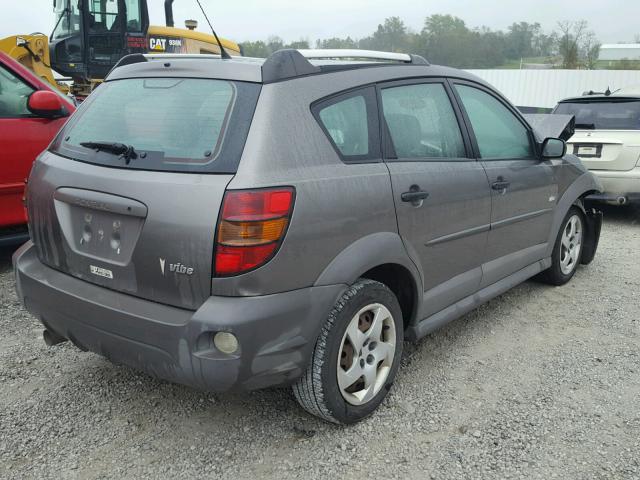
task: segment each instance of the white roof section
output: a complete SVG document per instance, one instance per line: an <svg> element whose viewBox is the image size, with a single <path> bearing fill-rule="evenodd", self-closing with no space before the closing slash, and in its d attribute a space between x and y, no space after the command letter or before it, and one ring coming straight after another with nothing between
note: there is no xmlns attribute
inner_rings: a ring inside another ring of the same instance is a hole
<svg viewBox="0 0 640 480"><path fill-rule="evenodd" d="M625 59L634 60L640 60L640 44L605 44L600 47L599 60L604 61L617 61Z"/></svg>
<svg viewBox="0 0 640 480"><path fill-rule="evenodd" d="M636 43L632 44L605 44L601 45L600 49L640 49L640 43Z"/></svg>
<svg viewBox="0 0 640 480"><path fill-rule="evenodd" d="M492 85L501 92L516 106L531 107L553 108L560 100L571 97L581 96L584 92L593 90L603 92L608 88L612 91L640 85L640 70L564 70L560 69L540 70L506 70L494 69L492 70L468 70L468 72L476 75Z"/></svg>

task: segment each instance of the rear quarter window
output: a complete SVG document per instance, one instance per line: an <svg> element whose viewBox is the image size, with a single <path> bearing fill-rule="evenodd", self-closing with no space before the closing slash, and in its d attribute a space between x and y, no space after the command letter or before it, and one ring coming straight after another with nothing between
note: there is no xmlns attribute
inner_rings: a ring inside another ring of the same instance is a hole
<svg viewBox="0 0 640 480"><path fill-rule="evenodd" d="M119 80L103 84L84 103L52 145L53 152L78 160L97 164L135 169L223 173L235 173L242 152L259 93L259 85L242 82L205 79L142 78ZM122 143L134 148L139 156L127 163L116 154L87 148L81 144L88 142Z"/></svg>
<svg viewBox="0 0 640 480"><path fill-rule="evenodd" d="M347 163L368 162L380 161L381 157L376 94L374 87L367 87L319 101L312 106L312 112L326 135L342 160Z"/></svg>

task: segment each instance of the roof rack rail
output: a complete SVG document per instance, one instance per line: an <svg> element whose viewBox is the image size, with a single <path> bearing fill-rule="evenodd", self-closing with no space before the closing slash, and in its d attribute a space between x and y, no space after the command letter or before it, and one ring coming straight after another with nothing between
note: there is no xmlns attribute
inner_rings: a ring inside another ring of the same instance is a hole
<svg viewBox="0 0 640 480"><path fill-rule="evenodd" d="M365 59L383 61L394 61L413 64L428 65L428 63L422 56L400 53L354 49L300 49L299 51L306 59Z"/></svg>
<svg viewBox="0 0 640 480"><path fill-rule="evenodd" d="M339 59L360 60L364 59L391 62L400 62L401 64L426 66L430 65L428 61L419 55L352 49L283 49L275 52L267 58L262 67L263 83L270 83L305 75L315 74L321 71L320 67L312 64L309 60L314 59Z"/></svg>

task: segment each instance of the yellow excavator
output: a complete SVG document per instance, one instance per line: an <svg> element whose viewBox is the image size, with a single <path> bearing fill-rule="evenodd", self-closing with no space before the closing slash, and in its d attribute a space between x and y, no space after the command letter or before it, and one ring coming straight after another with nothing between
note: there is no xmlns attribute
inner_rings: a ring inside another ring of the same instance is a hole
<svg viewBox="0 0 640 480"><path fill-rule="evenodd" d="M173 16L173 0L164 0L166 26L150 26L147 0L52 0L56 23L50 38L43 34L17 35L0 40L0 49L34 72L44 80L63 91L79 98L86 97L95 85L100 82L123 56L135 53L173 53L222 54L220 44L229 55L242 55L239 44L212 35L196 31L197 21L186 20L185 29L175 28ZM56 81L53 71L71 80L70 83Z"/></svg>

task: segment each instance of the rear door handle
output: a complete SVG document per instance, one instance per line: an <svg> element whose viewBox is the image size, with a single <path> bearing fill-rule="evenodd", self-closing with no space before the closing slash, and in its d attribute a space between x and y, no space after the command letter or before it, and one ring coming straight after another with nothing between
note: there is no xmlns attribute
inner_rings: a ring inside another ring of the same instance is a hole
<svg viewBox="0 0 640 480"><path fill-rule="evenodd" d="M420 189L420 187L416 185L412 185L409 191L401 194L401 200L404 202L409 202L414 204L419 202L425 199L429 196L429 193Z"/></svg>
<svg viewBox="0 0 640 480"><path fill-rule="evenodd" d="M496 181L498 182L494 182L491 186L493 190L502 191L500 190L505 190L510 186L510 182L504 181Z"/></svg>

